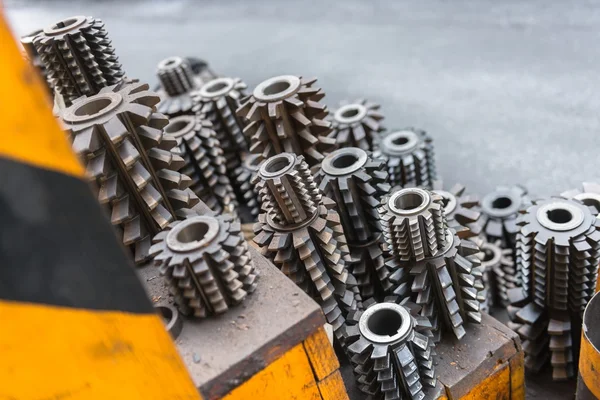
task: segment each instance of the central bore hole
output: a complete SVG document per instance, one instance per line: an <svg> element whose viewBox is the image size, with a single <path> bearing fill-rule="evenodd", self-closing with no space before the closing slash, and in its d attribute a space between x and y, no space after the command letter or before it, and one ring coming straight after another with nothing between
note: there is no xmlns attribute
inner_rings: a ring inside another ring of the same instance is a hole
<svg viewBox="0 0 600 400"><path fill-rule="evenodd" d="M60 29L68 27L77 23L78 20L75 18L70 18L59 22L52 26L52 29L57 30L55 29Z"/></svg>
<svg viewBox="0 0 600 400"><path fill-rule="evenodd" d="M170 308L161 306L157 307L155 308L157 308L157 312L160 314L165 325L168 325L172 318L173 318L173 314Z"/></svg>
<svg viewBox="0 0 600 400"><path fill-rule="evenodd" d="M425 199L421 195L417 193L407 193L399 196L395 201L395 207L399 209L406 210L411 210L416 208L420 206L424 203Z"/></svg>
<svg viewBox="0 0 600 400"><path fill-rule="evenodd" d="M177 63L178 63L179 60L176 58L170 58L172 59L168 59L164 64L166 66L171 66Z"/></svg>
<svg viewBox="0 0 600 400"><path fill-rule="evenodd" d="M359 114L359 110L356 108L349 108L342 113L341 116L345 118L349 118L354 117Z"/></svg>
<svg viewBox="0 0 600 400"><path fill-rule="evenodd" d="M349 167L356 163L358 159L355 155L351 154L344 154L339 157L334 159L332 162L333 167L338 168L340 169Z"/></svg>
<svg viewBox="0 0 600 400"><path fill-rule="evenodd" d="M209 86L205 89L207 92L212 93L217 92L227 87L227 83L223 82L218 82Z"/></svg>
<svg viewBox="0 0 600 400"><path fill-rule="evenodd" d="M492 208L499 209L504 209L509 207L512 205L512 201L510 198L506 197L497 197L492 203Z"/></svg>
<svg viewBox="0 0 600 400"><path fill-rule="evenodd" d="M547 215L549 220L555 223L559 224L563 224L567 223L572 220L573 216L572 216L571 212L565 209L557 209L553 210L547 211Z"/></svg>
<svg viewBox="0 0 600 400"><path fill-rule="evenodd" d="M265 167L266 172L271 173L276 173L286 168L290 163L288 159L286 158L279 158L269 162Z"/></svg>
<svg viewBox="0 0 600 400"><path fill-rule="evenodd" d="M264 88L263 93L265 95L274 95L283 92L289 88L291 86L289 82L285 81L278 81L272 83L266 87Z"/></svg>
<svg viewBox="0 0 600 400"><path fill-rule="evenodd" d="M367 326L370 331L377 335L384 336L392 336L396 334L400 328L403 322L402 317L400 314L393 310L386 309L382 309L373 313L369 318L367 322Z"/></svg>
<svg viewBox="0 0 600 400"><path fill-rule="evenodd" d="M165 129L165 132L170 133L174 133L182 130L188 126L188 125L193 122L189 120L176 120L168 125Z"/></svg>
<svg viewBox="0 0 600 400"><path fill-rule="evenodd" d="M600 201L590 198L586 198L581 200L586 206L591 206L595 207L597 211L600 211Z"/></svg>
<svg viewBox="0 0 600 400"><path fill-rule="evenodd" d="M178 242L185 243L190 243L196 241L200 241L204 239L209 229L209 225L204 222L196 222L185 227L177 234L176 238Z"/></svg>
<svg viewBox="0 0 600 400"><path fill-rule="evenodd" d="M75 110L74 114L77 116L87 116L96 114L106 108L111 104L111 100L106 98L99 98L101 99L96 99L89 102L80 106L80 107Z"/></svg>
<svg viewBox="0 0 600 400"><path fill-rule="evenodd" d="M485 262L492 260L494 257L494 252L490 249L484 249L484 257L483 261L487 261Z"/></svg>
<svg viewBox="0 0 600 400"><path fill-rule="evenodd" d="M400 136L392 140L392 143L395 145L405 145L410 140L405 136Z"/></svg>
<svg viewBox="0 0 600 400"><path fill-rule="evenodd" d="M450 202L451 199L447 196L446 195L442 195L442 204L443 208L446 208Z"/></svg>

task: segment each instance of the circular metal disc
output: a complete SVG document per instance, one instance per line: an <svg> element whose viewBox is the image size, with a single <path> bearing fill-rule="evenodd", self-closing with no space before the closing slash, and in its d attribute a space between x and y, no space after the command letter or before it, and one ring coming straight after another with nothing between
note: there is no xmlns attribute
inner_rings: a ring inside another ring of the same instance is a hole
<svg viewBox="0 0 600 400"><path fill-rule="evenodd" d="M406 308L394 303L380 303L372 306L363 312L359 320L359 329L362 335L368 340L374 343L381 344L388 344L400 341L406 338L410 333L412 326L412 318ZM382 310L387 310L396 313L401 321L396 333L392 335L380 335L372 331L369 327L369 320L375 315L382 312Z"/></svg>
<svg viewBox="0 0 600 400"><path fill-rule="evenodd" d="M585 217L583 211L576 206L565 201L554 201L552 202L541 206L538 210L536 216L539 223L546 228L555 231L566 231L574 229L580 226L583 222ZM554 222L548 214L556 211L561 211L564 216L569 216L569 219L564 222Z"/></svg>
<svg viewBox="0 0 600 400"><path fill-rule="evenodd" d="M50 35L59 35L69 31L78 27L84 24L86 20L86 16L74 16L62 20L48 27L43 30L45 34ZM55 27L61 23L66 25L63 27Z"/></svg>
<svg viewBox="0 0 600 400"><path fill-rule="evenodd" d="M228 93L234 88L235 83L233 79L224 77L226 78L217 78L208 82L201 87L199 91L200 96L207 98L213 98L222 96Z"/></svg>
<svg viewBox="0 0 600 400"><path fill-rule="evenodd" d="M63 119L68 122L81 122L91 120L104 115L110 112L121 104L123 99L120 93L103 93L88 98L74 104L65 111Z"/></svg>
<svg viewBox="0 0 600 400"><path fill-rule="evenodd" d="M367 109L364 105L360 104L349 104L341 107L334 113L334 119L338 122L344 124L352 124L361 121L367 114Z"/></svg>
<svg viewBox="0 0 600 400"><path fill-rule="evenodd" d="M336 176L345 175L350 174L358 170L365 165L368 159L368 154L360 148L351 147L349 148L345 148L339 149L327 155L323 161L322 160L321 168L326 174Z"/></svg>
<svg viewBox="0 0 600 400"><path fill-rule="evenodd" d="M290 75L283 75L268 79L259 84L254 90L253 95L257 100L265 102L271 102L284 99L296 93L300 87L301 83L300 79L298 77Z"/></svg>
<svg viewBox="0 0 600 400"><path fill-rule="evenodd" d="M189 115L182 115L169 120L169 124L165 127L164 132L171 135L176 138L180 137L192 131L196 124L196 117Z"/></svg>
<svg viewBox="0 0 600 400"><path fill-rule="evenodd" d="M403 154L411 151L417 146L419 142L419 138L415 132L408 130L401 130L403 131L398 131L388 134L382 139L381 150L384 153L394 155L399 154Z"/></svg>
<svg viewBox="0 0 600 400"><path fill-rule="evenodd" d="M271 178L280 176L291 169L295 162L295 155L290 153L283 153L271 157L265 161L260 165L259 172L260 175L265 178Z"/></svg>
<svg viewBox="0 0 600 400"><path fill-rule="evenodd" d="M166 244L172 251L181 252L186 252L195 250L207 245L216 237L219 232L219 223L216 218L208 216L197 216L185 220L176 225L167 235L166 240ZM181 236L188 234L189 240L181 240ZM193 235L198 234L196 239ZM197 230L195 234L193 230Z"/></svg>
<svg viewBox="0 0 600 400"><path fill-rule="evenodd" d="M425 209L430 203L431 198L428 192L422 189L418 188L407 188L396 191L389 199L388 203L390 210L395 213L399 215L410 215L417 214ZM421 199L421 203L417 206L413 208L407 209L401 208L396 204L402 196L411 196L413 195L418 195Z"/></svg>
<svg viewBox="0 0 600 400"><path fill-rule="evenodd" d="M456 210L457 204L457 200L455 195L447 191L441 190L433 190L433 192L441 196L442 196L446 203L444 207L444 211L446 216L450 215L450 214Z"/></svg>

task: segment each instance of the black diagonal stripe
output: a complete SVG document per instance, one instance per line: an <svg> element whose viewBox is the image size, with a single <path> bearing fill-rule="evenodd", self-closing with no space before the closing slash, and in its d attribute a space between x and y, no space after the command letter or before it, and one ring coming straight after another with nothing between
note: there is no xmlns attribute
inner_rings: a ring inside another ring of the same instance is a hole
<svg viewBox="0 0 600 400"><path fill-rule="evenodd" d="M0 158L0 299L99 310L116 310L138 313L152 313L153 309L133 269L133 265L86 182L74 177L10 160Z"/></svg>

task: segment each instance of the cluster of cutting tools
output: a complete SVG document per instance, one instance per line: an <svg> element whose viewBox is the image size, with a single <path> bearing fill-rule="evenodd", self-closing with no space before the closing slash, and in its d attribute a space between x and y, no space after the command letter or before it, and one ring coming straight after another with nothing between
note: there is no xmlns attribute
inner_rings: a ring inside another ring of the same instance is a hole
<svg viewBox="0 0 600 400"><path fill-rule="evenodd" d="M521 335L527 368L537 372L550 363L554 380L566 380L576 375L583 310L595 292L600 256L600 185L590 183L547 199L531 200L522 186L500 187L480 200L462 185L442 183L436 172L433 139L426 131L412 128L390 130L383 127L380 106L366 100L349 101L330 113L315 79L288 75L269 78L250 91L241 79L216 75L205 62L195 58L171 57L157 65L158 88L128 77L118 61L102 20L77 15L21 38L26 56L46 79L56 115L87 170L88 176L116 231L138 265L151 263L166 277L179 312L190 318L205 318L238 304L260 284L244 235L290 279L318 303L355 372L358 386L366 394L385 399L424 398L435 383L435 344L446 334L459 340L468 334L464 325L481 323L481 313L493 308L507 309L510 327Z"/></svg>

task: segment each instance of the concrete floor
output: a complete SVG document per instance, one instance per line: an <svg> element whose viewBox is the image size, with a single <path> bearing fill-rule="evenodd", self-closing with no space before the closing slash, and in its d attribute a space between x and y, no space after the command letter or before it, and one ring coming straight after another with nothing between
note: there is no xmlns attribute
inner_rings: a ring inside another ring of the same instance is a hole
<svg viewBox="0 0 600 400"><path fill-rule="evenodd" d="M129 76L153 82L156 64L164 57L175 55L203 57L220 74L242 77L251 87L271 76L281 74L316 76L327 94L326 101L333 109L339 100L365 97L382 103L388 128L415 126L428 130L435 140L439 174L449 183L459 181L466 184L472 192L483 194L500 184L522 183L529 188L534 197L551 195L600 177L597 157L600 139L598 67L600 63L600 3L577 1L451 1L396 2L347 0L342 1L284 2L274 1L126 1L114 2L7 0L4 7L15 32L21 34L71 15L84 14L99 17L105 21L117 52ZM555 387L540 385L540 391L528 390L528 397L549 397Z"/></svg>
<svg viewBox="0 0 600 400"><path fill-rule="evenodd" d="M600 143L600 89L597 76L600 63L600 3L587 2L503 1L453 1L395 2L346 0L290 3L275 1L128 1L112 2L7 0L4 6L15 31L21 34L68 16L80 14L94 15L105 21L118 54L129 76L153 82L156 65L162 58L173 55L193 55L207 59L218 73L242 77L252 87L268 77L279 74L298 74L317 77L327 94L325 101L333 108L339 100L365 97L382 103L388 127L416 126L428 130L436 141L438 172L448 182L461 181L473 191L482 194L500 184L523 183L534 195L547 196L575 186L581 181L599 179L597 153Z"/></svg>

